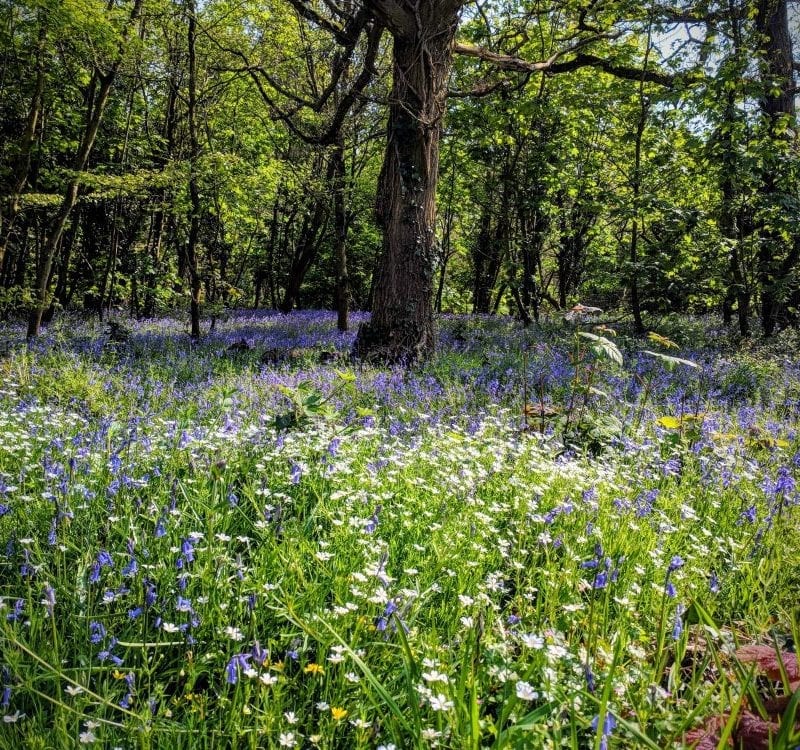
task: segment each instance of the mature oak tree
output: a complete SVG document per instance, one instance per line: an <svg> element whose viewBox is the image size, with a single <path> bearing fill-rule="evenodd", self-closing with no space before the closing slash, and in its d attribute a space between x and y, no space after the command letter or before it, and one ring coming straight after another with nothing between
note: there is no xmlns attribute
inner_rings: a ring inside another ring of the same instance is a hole
<svg viewBox="0 0 800 750"><path fill-rule="evenodd" d="M350 56L355 48L355 37L365 30L386 29L393 45L392 79L384 161L378 189L377 213L383 232L383 247L375 279L371 321L361 325L356 342L357 356L382 360L411 362L424 359L434 350L433 289L437 255L435 244L435 217L440 138L448 91L448 80L454 53L471 56L500 69L522 74L566 72L591 65L621 77L667 84L673 79L655 70L642 71L588 52L591 44L620 36L612 29L593 24L582 11L574 32L565 36L564 47L545 61L533 62L455 41L464 0L367 0L351 5L348 12L334 2L314 3L310 0L287 0L305 20L330 33ZM345 112L340 105L326 134L332 135ZM336 64L343 68L343 56L337 57Z"/></svg>

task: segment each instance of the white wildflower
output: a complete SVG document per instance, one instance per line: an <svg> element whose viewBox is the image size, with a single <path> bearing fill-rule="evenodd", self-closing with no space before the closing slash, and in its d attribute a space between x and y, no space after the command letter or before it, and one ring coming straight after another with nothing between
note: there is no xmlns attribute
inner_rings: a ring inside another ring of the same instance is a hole
<svg viewBox="0 0 800 750"><path fill-rule="evenodd" d="M520 680L516 682L516 694L519 699L529 701L534 700L538 698L538 694L528 682Z"/></svg>

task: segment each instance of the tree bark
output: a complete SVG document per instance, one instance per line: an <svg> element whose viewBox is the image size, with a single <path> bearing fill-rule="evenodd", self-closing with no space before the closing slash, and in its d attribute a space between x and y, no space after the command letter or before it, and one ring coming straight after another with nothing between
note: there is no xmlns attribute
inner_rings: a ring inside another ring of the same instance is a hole
<svg viewBox="0 0 800 750"><path fill-rule="evenodd" d="M778 161L789 137L786 131L784 119L790 118L789 130L795 128L795 94L792 43L789 31L787 0L759 0L756 20L757 31L763 36L767 79L763 83L765 92L760 102L760 108L767 121L770 139L770 152L760 191L768 208L779 198L782 191ZM787 296L785 286L792 269L780 260L792 257L792 248L788 248L775 227L763 226L758 255L758 278L761 289L761 321L764 334L769 337L777 328L786 324L788 316L785 301Z"/></svg>
<svg viewBox="0 0 800 750"><path fill-rule="evenodd" d="M435 244L435 203L438 172L440 136L460 3L450 2L413 3L409 0L371 1L370 6L391 32L394 44L393 85L390 101L385 158L380 177L377 212L384 233L382 254L375 279L372 319L360 327L355 348L357 357L411 363L427 358L435 349L435 330L433 316L433 284L437 255Z"/></svg>
<svg viewBox="0 0 800 750"><path fill-rule="evenodd" d="M340 136L337 140L331 155L331 164L335 245L335 261L336 275L335 300L337 312L337 328L341 333L349 330L349 281L347 263L347 244L348 222L346 203L344 144L344 139Z"/></svg>
<svg viewBox="0 0 800 750"><path fill-rule="evenodd" d="M77 201L79 192L79 177L73 177L69 181L57 213L51 223L41 256L35 284L34 295L35 302L29 314L27 333L28 340L39 335L43 315L48 303L48 290L53 262L70 215ZM91 111L73 166L74 172L79 173L85 169L113 83L113 75L107 74L101 77L97 93L92 105Z"/></svg>
<svg viewBox="0 0 800 750"><path fill-rule="evenodd" d="M32 148L35 141L37 128L41 117L43 101L45 74L44 54L47 35L46 12L42 9L39 14L39 29L36 50L36 77L25 128L18 146L19 152L14 160L8 185L9 190L8 197L0 202L0 270L3 266L4 258L13 233L15 220L20 210L20 195L25 187L30 172Z"/></svg>
<svg viewBox="0 0 800 750"><path fill-rule="evenodd" d="M317 256L322 236L329 218L329 198L327 191L322 189L313 200L313 213L304 217L302 227L292 259L287 278L284 297L280 307L281 312L289 314L297 303L301 287L307 273ZM332 156L328 161L324 184L325 188L332 189L334 182L335 161ZM321 157L317 165L321 168L323 162Z"/></svg>
<svg viewBox="0 0 800 750"><path fill-rule="evenodd" d="M198 268L197 249L199 234L201 208L198 173L198 161L200 153L196 120L197 93L196 32L196 7L195 0L186 0L186 10L188 18L187 31L188 57L188 84L187 121L190 147L189 158L189 228L185 252L186 265L189 277L191 298L190 307L190 336L193 341L198 341L201 335L200 326L200 305L201 279Z"/></svg>

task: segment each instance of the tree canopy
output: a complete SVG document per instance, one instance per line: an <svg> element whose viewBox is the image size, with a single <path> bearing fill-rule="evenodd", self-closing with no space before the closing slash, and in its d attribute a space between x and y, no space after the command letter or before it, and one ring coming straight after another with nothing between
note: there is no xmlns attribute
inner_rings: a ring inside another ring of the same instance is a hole
<svg viewBox="0 0 800 750"><path fill-rule="evenodd" d="M232 3L221 0L127 0L119 3L22 0L0 8L0 314L28 316L30 337L61 307L101 314L123 306L137 317L188 305L193 337L226 306L336 307L343 330L351 307L373 311L357 336L359 355L407 362L429 356L435 345L435 311L510 312L527 322L582 301L623 310L643 332L651 315L672 310L714 312L747 336L756 315L766 335L797 321L799 238L793 22L785 0L654 3L503 2L278 0Z"/></svg>

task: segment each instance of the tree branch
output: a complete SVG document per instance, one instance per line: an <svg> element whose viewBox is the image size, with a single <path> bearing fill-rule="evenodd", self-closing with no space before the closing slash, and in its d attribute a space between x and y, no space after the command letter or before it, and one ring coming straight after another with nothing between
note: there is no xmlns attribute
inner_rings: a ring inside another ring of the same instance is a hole
<svg viewBox="0 0 800 750"><path fill-rule="evenodd" d="M545 61L533 62L514 56L491 52L485 48L463 43L455 43L454 48L455 53L479 59L504 70L523 73L541 73L554 74L568 72L585 67L595 67L619 78L655 83L670 88L674 85L675 76L665 73L617 64L610 60L590 54L578 52L571 60L559 62L561 57L574 51L578 47L556 53Z"/></svg>
<svg viewBox="0 0 800 750"><path fill-rule="evenodd" d="M306 133L295 122L294 117L302 107L319 112L329 98L340 78L352 51L341 62L341 68L334 77L334 81L323 93L321 99L311 102L295 96L281 87L274 87L270 76L260 66L246 66L237 72L247 72L254 83L259 94L272 113L274 118L284 123L294 135L307 144L316 145L330 145L336 140L345 118L375 74L375 63L380 47L383 26L375 22L368 30L367 45L360 73L339 102L326 129L320 133ZM288 111L284 110L263 84L263 81L280 93L296 103L295 107Z"/></svg>
<svg viewBox="0 0 800 750"><path fill-rule="evenodd" d="M396 0L368 0L365 4L371 11L393 35L397 35L403 37L413 34L416 28L414 21L414 17Z"/></svg>
<svg viewBox="0 0 800 750"><path fill-rule="evenodd" d="M348 41L346 29L338 25L329 19L321 15L306 3L302 0L287 0L301 17L327 31L333 35L339 44L345 45Z"/></svg>

